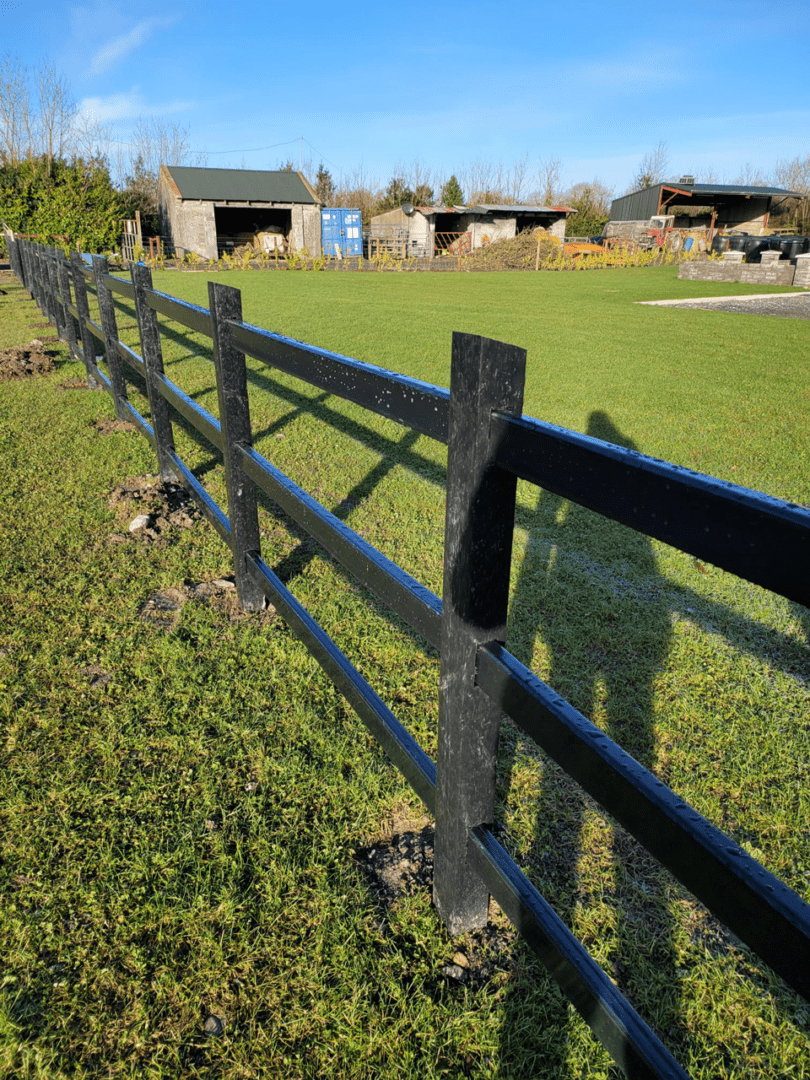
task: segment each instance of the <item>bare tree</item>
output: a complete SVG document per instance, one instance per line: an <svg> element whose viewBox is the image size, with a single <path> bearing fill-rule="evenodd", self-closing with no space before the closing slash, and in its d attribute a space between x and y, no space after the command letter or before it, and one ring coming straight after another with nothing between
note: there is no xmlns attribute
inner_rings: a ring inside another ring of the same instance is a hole
<svg viewBox="0 0 810 1080"><path fill-rule="evenodd" d="M505 171L503 184L504 192L504 203L513 204L521 204L526 196L526 181L529 164L529 153L525 153L519 158L514 159L511 169Z"/></svg>
<svg viewBox="0 0 810 1080"><path fill-rule="evenodd" d="M32 111L27 69L20 63L19 58L7 52L0 64L0 157L5 164L16 165L26 156L33 152Z"/></svg>
<svg viewBox="0 0 810 1080"><path fill-rule="evenodd" d="M462 168L457 175L461 186L466 195L468 205L495 203L495 204L504 202L503 179L503 171L501 163L496 168L488 161L477 159Z"/></svg>
<svg viewBox="0 0 810 1080"><path fill-rule="evenodd" d="M37 132L40 151L46 160L49 174L53 158L61 158L72 148L73 138L73 125L77 112L77 107L65 78L57 72L55 65L46 61L36 72L35 79L38 98Z"/></svg>
<svg viewBox="0 0 810 1080"><path fill-rule="evenodd" d="M74 155L85 160L113 158L113 164L118 166L116 171L119 176L123 176L126 170L126 155L121 144L115 141L110 127L96 119L93 115L78 111L73 119L70 131L70 148Z"/></svg>
<svg viewBox="0 0 810 1080"><path fill-rule="evenodd" d="M719 183L719 175L716 169L711 164L698 172L699 182L709 184L715 184Z"/></svg>
<svg viewBox="0 0 810 1080"><path fill-rule="evenodd" d="M407 170L407 184L414 194L414 200L419 205L431 204L435 198L435 189L440 185L435 170L431 169L416 157Z"/></svg>
<svg viewBox="0 0 810 1080"><path fill-rule="evenodd" d="M804 157L798 156L792 159L779 159L774 170L774 179L775 185L787 190L810 194L810 154Z"/></svg>
<svg viewBox="0 0 810 1080"><path fill-rule="evenodd" d="M733 182L748 186L767 186L768 180L761 168L747 160Z"/></svg>
<svg viewBox="0 0 810 1080"><path fill-rule="evenodd" d="M127 150L119 166L119 174L138 179L139 189L143 188L142 208L148 212L154 212L157 208L157 187L160 164L195 166L206 165L207 154L191 149L188 129L173 121L166 121L153 117L141 117L136 121Z"/></svg>
<svg viewBox="0 0 810 1080"><path fill-rule="evenodd" d="M562 167L560 159L552 157L547 159L542 159L539 164L539 186L533 197L542 205L548 206L558 204L561 198L561 171Z"/></svg>
<svg viewBox="0 0 810 1080"><path fill-rule="evenodd" d="M155 117L140 117L135 123L131 140L133 157L140 156L149 170L157 174L160 164L175 165L198 164L199 154L191 149L189 138L189 131L174 121L169 122Z"/></svg>
<svg viewBox="0 0 810 1080"><path fill-rule="evenodd" d="M659 141L655 148L643 157L635 173L630 191L651 187L665 180L668 168L669 160L668 150L665 142Z"/></svg>
<svg viewBox="0 0 810 1080"><path fill-rule="evenodd" d="M804 157L799 155L792 159L778 159L773 176L775 185L789 191L801 193L802 197L786 199L774 208L773 216L777 219L786 222L791 222L803 232L810 229L810 154Z"/></svg>
<svg viewBox="0 0 810 1080"><path fill-rule="evenodd" d="M367 177L361 164L352 174L343 174L340 185L335 189L333 206L356 208L361 211L363 224L367 224L375 212L377 203L382 199L383 193L377 181Z"/></svg>

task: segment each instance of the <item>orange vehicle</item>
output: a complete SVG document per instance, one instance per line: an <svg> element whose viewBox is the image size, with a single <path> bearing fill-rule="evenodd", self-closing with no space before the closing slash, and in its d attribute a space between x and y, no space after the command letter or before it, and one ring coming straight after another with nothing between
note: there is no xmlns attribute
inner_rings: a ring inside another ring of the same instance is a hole
<svg viewBox="0 0 810 1080"><path fill-rule="evenodd" d="M599 244L591 242L574 242L570 243L565 243L563 249L566 256L573 257L577 257L588 254L600 254L604 252L604 247Z"/></svg>

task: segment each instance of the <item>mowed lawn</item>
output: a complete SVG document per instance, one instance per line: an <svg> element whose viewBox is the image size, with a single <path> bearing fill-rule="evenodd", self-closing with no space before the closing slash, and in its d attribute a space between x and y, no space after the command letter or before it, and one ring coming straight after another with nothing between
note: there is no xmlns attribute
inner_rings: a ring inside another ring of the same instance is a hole
<svg viewBox="0 0 810 1080"><path fill-rule="evenodd" d="M620 1075L523 945L502 931L490 976L458 982L443 973L461 948L476 965L495 947L491 940L450 941L421 887L382 909L355 855L424 825L418 804L306 652L278 618L231 621L209 606L189 601L169 634L140 618L152 592L227 575L227 550L204 523L151 547L128 535L106 502L116 482L156 470L150 446L136 433L102 434L92 423L113 413L107 395L60 387L82 367L65 359L50 377L0 385L0 688L4 713L0 849L2 853L0 1073L11 1076L611 1077ZM810 503L808 448L810 323L794 320L639 306L634 301L769 290L683 281L666 268L565 274L221 273L211 278L241 288L247 321L346 354L447 386L453 329L499 338L529 350L525 412L803 504ZM810 837L807 790L810 707L810 615L806 610L538 490L520 486L508 645L523 661L804 897L810 896ZM695 1078L801 1076L810 1072L810 1022L805 1005L507 723L500 744L499 811L506 843L545 895ZM440 595L445 450L425 439L249 360L254 428L260 450L363 535ZM435 754L437 657L264 501L261 509L263 553L431 754ZM164 321L166 374L216 413L210 353L203 339ZM48 332L17 286L0 301L0 348ZM224 483L218 456L178 423L177 446L224 506ZM208 275L162 272L155 286L206 306ZM120 336L137 343L131 307L118 304Z"/></svg>

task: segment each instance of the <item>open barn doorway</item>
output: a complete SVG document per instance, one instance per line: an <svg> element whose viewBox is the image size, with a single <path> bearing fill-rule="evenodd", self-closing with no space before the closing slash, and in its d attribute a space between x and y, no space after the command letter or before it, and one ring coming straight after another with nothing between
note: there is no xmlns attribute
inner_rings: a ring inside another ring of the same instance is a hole
<svg viewBox="0 0 810 1080"><path fill-rule="evenodd" d="M250 206L246 207L216 206L215 217L217 240L217 254L219 258L224 253L231 253L235 248L247 245L272 253L277 246L279 253L287 250L292 228L292 213L290 209L279 209Z"/></svg>

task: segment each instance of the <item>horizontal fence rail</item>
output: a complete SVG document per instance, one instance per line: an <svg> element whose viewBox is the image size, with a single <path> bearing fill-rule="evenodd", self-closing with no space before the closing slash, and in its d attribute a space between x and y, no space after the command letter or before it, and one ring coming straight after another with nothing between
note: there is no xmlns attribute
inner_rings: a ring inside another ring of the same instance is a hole
<svg viewBox="0 0 810 1080"><path fill-rule="evenodd" d="M246 324L235 323L228 326L234 345L246 354L288 374L446 444L450 392L438 387L269 332Z"/></svg>
<svg viewBox="0 0 810 1080"><path fill-rule="evenodd" d="M60 250L12 238L10 254L13 270L87 370L89 384L109 391L119 417L133 421L155 448L162 478L183 484L232 553L240 605L254 611L269 599L351 704L383 749L436 817L434 898L452 934L483 924L491 893L617 1063L630 1077L681 1078L687 1075L493 836L495 757L502 711L615 819L800 994L810 1001L810 907L504 649L516 483L520 478L803 604L810 604L810 510L522 415L523 350L464 334L454 334L450 392L244 323L239 291L211 282L209 310L156 291L145 266L133 265L131 281L111 275L104 258L72 255L69 265ZM444 602L377 550L254 449L248 404L246 355L449 446ZM354 666L261 557L256 489L266 493L356 579L441 652L439 755L435 764ZM215 418L164 374L157 314L212 339L220 416ZM228 495L227 515L175 451L172 428L175 412L223 455ZM140 355L118 338L113 293L134 305L141 343ZM151 414L148 421L127 401L126 368L145 379ZM96 291L100 323L90 317L87 286ZM103 346L107 372L99 368L98 343Z"/></svg>
<svg viewBox="0 0 810 1080"><path fill-rule="evenodd" d="M810 607L810 510L610 443L530 418L493 414L491 421L497 464L517 476L804 605Z"/></svg>

